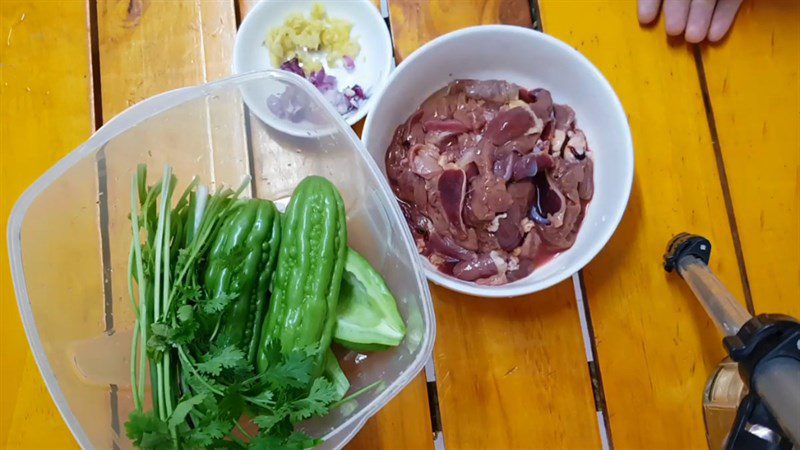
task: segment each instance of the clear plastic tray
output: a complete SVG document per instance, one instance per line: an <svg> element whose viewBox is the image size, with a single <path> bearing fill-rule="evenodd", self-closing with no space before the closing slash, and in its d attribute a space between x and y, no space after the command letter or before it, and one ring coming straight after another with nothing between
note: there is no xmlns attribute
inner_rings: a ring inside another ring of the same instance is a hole
<svg viewBox="0 0 800 450"><path fill-rule="evenodd" d="M209 186L237 186L248 173L254 178L252 195L278 201L285 200L303 177L314 174L330 178L340 190L346 203L349 244L367 257L385 277L397 299L408 330L404 343L394 349L365 356L345 351L338 352L353 391L383 379L385 388L368 392L323 418L303 425L306 431L325 440L325 448L340 448L420 371L431 353L436 328L428 286L419 266L416 249L385 179L355 134L308 82L286 72L268 71L240 76L205 85L168 92L140 103L116 117L37 180L17 201L9 221L8 240L13 279L20 313L33 354L56 405L78 441L85 448L131 448L123 427L132 405L129 380L130 333L135 319L127 292L126 271L130 238L129 212L131 179L138 163L147 163L152 179L159 177L164 164L171 164L182 186L196 174ZM266 105L267 96L292 89L305 106L316 112L314 122L296 123L276 117Z"/></svg>

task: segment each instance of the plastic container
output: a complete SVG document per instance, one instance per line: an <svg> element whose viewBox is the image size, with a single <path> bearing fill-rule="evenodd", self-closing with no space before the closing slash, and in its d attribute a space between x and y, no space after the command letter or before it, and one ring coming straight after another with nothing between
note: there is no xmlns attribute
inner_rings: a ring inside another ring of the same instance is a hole
<svg viewBox="0 0 800 450"><path fill-rule="evenodd" d="M383 379L384 388L373 390L340 407L327 416L303 425L307 433L324 438L326 448L339 448L352 438L367 420L413 379L430 356L436 331L430 295L411 237L385 179L353 132L309 83L287 72L269 71L238 76L202 86L171 91L140 103L115 118L36 181L17 201L9 221L8 240L13 280L24 327L36 361L54 401L80 445L86 448L131 448L131 444L124 435L124 422L133 406L129 387L130 331L135 320L127 291L126 271L130 238L130 184L138 162L148 163L151 179L160 175L163 164L171 164L182 186L197 174L207 185L238 185L246 175L253 174L253 195L273 200L285 200L303 177L313 174L329 177L339 188L346 204L350 245L367 257L383 275L396 296L408 330L405 341L395 349L366 356L346 351L338 352L353 391ZM316 126L327 132L301 137L280 133L250 113L244 98L256 91L280 92L290 88L315 113Z"/></svg>

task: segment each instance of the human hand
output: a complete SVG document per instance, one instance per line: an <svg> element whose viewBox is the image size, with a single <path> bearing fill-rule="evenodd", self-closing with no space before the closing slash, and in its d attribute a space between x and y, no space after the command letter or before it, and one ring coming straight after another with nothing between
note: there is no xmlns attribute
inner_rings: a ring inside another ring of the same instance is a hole
<svg viewBox="0 0 800 450"><path fill-rule="evenodd" d="M712 42L717 42L723 38L731 26L743 0L663 0L664 18L666 33L674 37L683 34L687 42L698 43L706 39ZM638 17L641 24L650 24L657 18L662 0L638 0Z"/></svg>

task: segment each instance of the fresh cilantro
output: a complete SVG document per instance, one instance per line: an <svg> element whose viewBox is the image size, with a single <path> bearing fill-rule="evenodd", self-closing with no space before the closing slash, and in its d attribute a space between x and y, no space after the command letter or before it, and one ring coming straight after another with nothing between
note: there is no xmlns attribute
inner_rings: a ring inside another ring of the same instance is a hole
<svg viewBox="0 0 800 450"><path fill-rule="evenodd" d="M195 335L199 327L199 323L196 321L187 321L173 327L169 337L168 342L174 346L191 343L195 339Z"/></svg>
<svg viewBox="0 0 800 450"><path fill-rule="evenodd" d="M179 321L183 322L187 322L193 319L194 313L192 306L186 304L179 307L177 311L177 316Z"/></svg>
<svg viewBox="0 0 800 450"><path fill-rule="evenodd" d="M275 403L274 398L274 393L269 390L265 390L256 395L248 397L248 400L253 403L255 403L259 406L264 407L273 407Z"/></svg>
<svg viewBox="0 0 800 450"><path fill-rule="evenodd" d="M296 423L311 417L327 414L329 405L336 401L339 397L338 393L334 385L329 381L323 377L315 379L307 396L292 402L289 415L292 422Z"/></svg>
<svg viewBox="0 0 800 450"><path fill-rule="evenodd" d="M309 355L302 351L293 351L280 361L270 366L264 375L264 379L272 386L287 386L300 388L308 385L311 380L311 376L314 368L314 357Z"/></svg>
<svg viewBox="0 0 800 450"><path fill-rule="evenodd" d="M128 421L125 424L126 434L133 443L140 448L145 449L151 449L161 448L170 444L171 440L167 424L156 416L155 412L144 412L135 410L130 413Z"/></svg>
<svg viewBox="0 0 800 450"><path fill-rule="evenodd" d="M150 335L147 342L147 351L151 358L158 359L170 347L188 343L192 341L199 326L196 321L191 321L172 326L158 322L152 324L150 328Z"/></svg>
<svg viewBox="0 0 800 450"><path fill-rule="evenodd" d="M233 426L230 421L223 421L214 419L210 421L203 421L197 426L186 433L184 441L187 448L201 448L203 449L211 447L218 448L217 442L229 434Z"/></svg>
<svg viewBox="0 0 800 450"><path fill-rule="evenodd" d="M287 438L283 441L284 448L289 449L306 449L314 447L322 443L322 440L311 437L301 432L294 432Z"/></svg>
<svg viewBox="0 0 800 450"><path fill-rule="evenodd" d="M300 432L295 432L286 437L270 436L261 435L254 438L248 445L248 450L301 450L311 448L321 443L321 440L312 438Z"/></svg>
<svg viewBox="0 0 800 450"><path fill-rule="evenodd" d="M206 394L202 393L186 399L177 404L168 421L168 425L171 427L176 427L185 421L186 417L194 407L201 404L205 398Z"/></svg>
<svg viewBox="0 0 800 450"><path fill-rule="evenodd" d="M224 293L216 297L206 300L201 303L201 306L204 312L208 314L215 314L220 312L224 310L232 300L237 297L233 294Z"/></svg>
<svg viewBox="0 0 800 450"><path fill-rule="evenodd" d="M140 166L132 183L131 214L133 247L129 290L136 294L133 299L141 341L133 344L132 358L140 358L132 367L134 403L135 408L125 425L126 434L139 449L179 448L188 450L234 448L299 450L312 447L322 442L294 430L298 422L327 413L338 397L334 384L316 374L321 349L314 347L288 352L277 341L260 350L268 362L267 370L256 372L240 345L219 346L212 337L231 319L226 312L241 294L233 283L229 292L219 294L207 292L205 275L211 263L237 273L253 249L241 244L227 251L224 258L209 258L209 249L232 212L246 204L236 199L250 183L244 182L238 190L222 189L212 194L194 181L179 197L174 197L177 180L167 166L160 182L148 187L145 166ZM259 428L253 436L243 428L233 432L235 426L248 419ZM169 401L147 401L149 384L154 399ZM147 384L147 372L152 379Z"/></svg>
<svg viewBox="0 0 800 450"><path fill-rule="evenodd" d="M245 400L237 384L226 387L223 397L218 402L218 415L228 420L238 420L245 408Z"/></svg>
<svg viewBox="0 0 800 450"><path fill-rule="evenodd" d="M288 416L288 410L285 408L281 408L273 414L264 414L257 416L253 418L253 422L263 431L268 432L274 427Z"/></svg>
<svg viewBox="0 0 800 450"><path fill-rule="evenodd" d="M210 352L201 358L201 362L197 364L197 370L204 373L216 376L220 375L223 369L227 369L240 368L247 365L244 353L234 345L231 345L226 347L214 349Z"/></svg>
<svg viewBox="0 0 800 450"><path fill-rule="evenodd" d="M185 302L191 301L195 302L199 301L202 297L203 293L202 289L198 285L191 283L187 283L185 284L180 284L177 289L176 296Z"/></svg>

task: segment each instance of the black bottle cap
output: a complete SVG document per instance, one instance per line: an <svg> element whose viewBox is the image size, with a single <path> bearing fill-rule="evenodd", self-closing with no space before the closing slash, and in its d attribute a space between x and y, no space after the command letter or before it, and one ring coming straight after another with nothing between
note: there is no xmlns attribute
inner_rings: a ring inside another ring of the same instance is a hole
<svg viewBox="0 0 800 450"><path fill-rule="evenodd" d="M664 267L667 272L672 272L677 266L678 261L683 257L689 255L694 256L708 264L710 258L711 248L711 244L709 240L704 237L683 232L673 237L668 244L666 253L664 255Z"/></svg>

